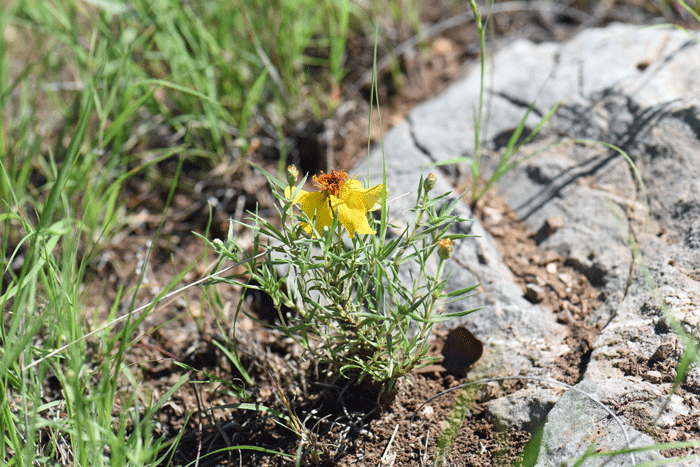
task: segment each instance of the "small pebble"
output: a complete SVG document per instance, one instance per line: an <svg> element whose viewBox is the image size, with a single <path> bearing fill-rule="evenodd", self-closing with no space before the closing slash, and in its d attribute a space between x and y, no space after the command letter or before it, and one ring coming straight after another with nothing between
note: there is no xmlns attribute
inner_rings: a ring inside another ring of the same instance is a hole
<svg viewBox="0 0 700 467"><path fill-rule="evenodd" d="M700 323L700 309L696 309L689 312L684 315L682 321L687 324L693 327L697 327Z"/></svg>
<svg viewBox="0 0 700 467"><path fill-rule="evenodd" d="M564 272L558 275L559 280L566 285L567 288L571 288L573 283L573 279L571 275L571 274Z"/></svg>
<svg viewBox="0 0 700 467"><path fill-rule="evenodd" d="M543 230L546 235L550 236L564 225L564 218L560 215L553 216L547 217L544 223Z"/></svg>
<svg viewBox="0 0 700 467"><path fill-rule="evenodd" d="M543 301L545 297L545 293L543 288L536 284L531 283L526 286L525 298L529 300L532 303L539 303Z"/></svg>
<svg viewBox="0 0 700 467"><path fill-rule="evenodd" d="M675 348L674 342L669 339L661 344L656 350L650 359L650 361L657 362L663 361L667 359L674 352Z"/></svg>
<svg viewBox="0 0 700 467"><path fill-rule="evenodd" d="M561 324L570 324L573 320L573 318L570 312L567 308L562 308L557 314L557 322Z"/></svg>
<svg viewBox="0 0 700 467"><path fill-rule="evenodd" d="M652 371L648 371L644 377L644 379L652 383L659 383L661 382L663 377L661 373L660 372L655 370L650 370Z"/></svg>

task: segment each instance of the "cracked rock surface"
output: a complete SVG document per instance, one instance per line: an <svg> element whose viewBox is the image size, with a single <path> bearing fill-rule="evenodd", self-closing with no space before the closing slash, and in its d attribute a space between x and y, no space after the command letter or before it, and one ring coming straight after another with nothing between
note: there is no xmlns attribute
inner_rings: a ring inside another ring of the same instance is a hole
<svg viewBox="0 0 700 467"><path fill-rule="evenodd" d="M486 404L486 411L497 424L533 430L545 420L538 465L554 466L582 455L590 445L609 451L673 440L700 439L700 370L692 363L674 391L680 362L686 354L688 339L697 339L700 309L700 43L687 33L672 29L639 29L630 25L613 24L605 28L586 30L562 44L516 41L488 59L482 136L485 162L482 170L488 175L531 103L536 102L526 121L526 135L559 102L559 109L538 134L516 156L521 162L497 183L497 190L527 226L541 248L557 252L601 292L601 304L588 318L600 330L574 391L532 382L525 388ZM461 320L486 344L478 375L552 378L552 363L570 351L565 340L569 329L551 312L527 300L501 256L492 237L477 220L457 226L458 231L478 235L455 244L450 283L454 289L480 282L482 290L466 305L485 307ZM474 69L440 96L415 108L406 120L383 137L390 197L413 191L420 174L439 173L436 193L448 192L466 181L465 165L437 167L428 164L474 155L474 111L479 101L479 69ZM583 465L624 465L664 458L657 451L587 459ZM381 180L382 150L377 147L357 170L358 176L369 172L371 181ZM392 214L398 216L413 204L411 195L392 202ZM460 206L464 217L475 218L466 204Z"/></svg>

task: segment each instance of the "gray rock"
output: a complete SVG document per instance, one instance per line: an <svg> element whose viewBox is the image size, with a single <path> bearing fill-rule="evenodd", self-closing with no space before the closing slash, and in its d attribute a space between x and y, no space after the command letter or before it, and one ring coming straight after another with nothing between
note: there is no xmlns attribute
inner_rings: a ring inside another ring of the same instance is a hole
<svg viewBox="0 0 700 467"><path fill-rule="evenodd" d="M668 403L665 405L664 410L655 421L655 425L665 427L673 426L676 422L677 417L681 415L687 415L690 413L689 408L685 405L682 397L676 394L669 395Z"/></svg>
<svg viewBox="0 0 700 467"><path fill-rule="evenodd" d="M515 282L492 238L478 221L469 221L455 227L455 233L464 233L477 236L455 242L452 259L446 269L449 274L448 287L453 290L480 283L482 291L466 303L454 303L447 305L447 312L455 312L466 308L485 307L487 314L481 311L467 315L463 321L454 324L465 324L486 345L484 362L480 371L489 376L509 376L525 372L544 376L541 371L547 362L552 362L570 349L563 342L566 335L566 328L556 322L555 316L528 302ZM387 182L390 198L409 194L393 201L390 206L393 224L404 225L412 221L413 214L405 212L415 205L416 200L409 192L414 189L421 175L439 171L429 165L432 161L424 152L416 148L410 137L410 121L406 121L393 128L385 137ZM358 175L369 172L370 184L381 182L382 160L381 149L372 151L368 160L357 169ZM454 188L445 177L440 175L433 191L438 194L450 191ZM472 213L466 205L459 205L456 213L466 218L472 218ZM538 367L533 366L533 361L539 362Z"/></svg>
<svg viewBox="0 0 700 467"><path fill-rule="evenodd" d="M507 396L492 400L484 404L486 411L487 419L495 425L497 429L513 428L530 432L534 432L544 421L547 415L561 395L561 391L556 391L549 388L527 388Z"/></svg>
<svg viewBox="0 0 700 467"><path fill-rule="evenodd" d="M620 449L627 447L626 438L629 438L629 447L649 446L655 441L647 435L620 425L598 404L590 398L594 397L599 401L601 396L594 385L583 382L576 386L578 391L569 391L557 402L549 413L544 428L537 465L556 467L574 462L590 447L609 447ZM628 454L593 459L589 459L581 465L605 465L632 466L639 462L663 459L660 455L654 452L634 454L633 458Z"/></svg>
<svg viewBox="0 0 700 467"><path fill-rule="evenodd" d="M578 459L591 445L606 450L654 444L654 439L639 430L656 420L658 428L674 425L676 417L700 405L700 395L689 391L668 400L672 385L662 369L651 368L652 362L681 358L684 338L673 333L697 333L700 322L700 44L686 33L672 29L642 29L616 23L605 28L585 30L565 44L535 44L519 39L492 58L493 79L487 83L483 146L496 158L531 102L537 102L525 125L531 129L558 102L559 110L518 156L520 163L497 183L497 189L534 233L555 218L557 225L539 239L541 247L556 250L603 292L604 304L594 313L601 330L580 383L557 400L553 391L525 389L486 404L487 417L499 424L531 430L547 415L538 465L553 466ZM460 319L487 345L478 376L550 376L551 363L569 350L564 342L567 331L552 314L525 299L492 240L477 220L456 227L456 231L479 235L456 244L449 285L454 289L480 282L482 292L465 304L451 304L448 311L483 305L484 309ZM420 175L439 171L431 163L474 156L473 111L479 100L479 70L475 70L434 99L415 108L405 121L384 136L387 176L391 197L412 191ZM382 175L382 152L377 148L357 171L378 182ZM583 465L632 466L630 454L586 459ZM391 203L395 223L408 222L411 218L402 214L415 201L409 195ZM617 146L627 153L643 177L641 186L635 170L621 154L605 145L570 141L590 137ZM453 168L440 173L436 193L449 191L457 182ZM700 387L700 370L691 365L685 380L692 387ZM636 462L662 459L657 451L634 454ZM644 262L635 264L629 242L635 238ZM495 160L484 159L484 171L493 170ZM601 405L618 413L622 427ZM645 370L634 366L636 360L649 362ZM638 420L621 408L632 405ZM464 217L472 216L466 205L459 205ZM680 344L671 346L672 335Z"/></svg>

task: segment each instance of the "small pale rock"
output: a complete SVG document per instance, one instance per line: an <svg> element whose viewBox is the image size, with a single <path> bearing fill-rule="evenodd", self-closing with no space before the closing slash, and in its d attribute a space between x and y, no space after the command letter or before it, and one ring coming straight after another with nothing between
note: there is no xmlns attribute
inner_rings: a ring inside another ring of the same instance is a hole
<svg viewBox="0 0 700 467"><path fill-rule="evenodd" d="M660 372L655 370L650 370L652 371L648 371L644 377L644 379L652 383L659 383L663 380L663 376Z"/></svg>
<svg viewBox="0 0 700 467"><path fill-rule="evenodd" d="M499 224L502 220L502 213L498 210L489 206L483 207L484 221L484 225L494 225Z"/></svg>
<svg viewBox="0 0 700 467"><path fill-rule="evenodd" d="M566 285L567 289L568 288L572 287L573 281L571 274L564 272L558 275L559 280Z"/></svg>
<svg viewBox="0 0 700 467"><path fill-rule="evenodd" d="M663 342L656 350L650 359L650 362L660 362L665 360L671 356L675 350L677 343L677 338L673 339L669 339Z"/></svg>
<svg viewBox="0 0 700 467"><path fill-rule="evenodd" d="M557 273L557 265L555 262L551 262L546 265L546 270L549 274L553 275Z"/></svg>
<svg viewBox="0 0 700 467"><path fill-rule="evenodd" d="M681 415L687 415L690 413L690 409L684 404L682 397L676 394L670 396L669 401L665 401L664 412L658 418L656 421L656 425L662 427L669 427L675 425L677 417Z"/></svg>
<svg viewBox="0 0 700 467"><path fill-rule="evenodd" d="M431 405L426 405L421 411L421 415L425 417L430 417L434 414L434 410Z"/></svg>
<svg viewBox="0 0 700 467"><path fill-rule="evenodd" d="M700 309L696 309L689 312L684 315L682 321L687 324L693 327L697 327L700 323Z"/></svg>
<svg viewBox="0 0 700 467"><path fill-rule="evenodd" d="M554 404L559 399L559 395L554 389L532 388L522 390L508 396L486 402L484 406L486 417L497 426L514 428L532 432L541 424Z"/></svg>
<svg viewBox="0 0 700 467"><path fill-rule="evenodd" d="M525 298L529 300L532 303L539 303L544 300L545 296L544 290L540 285L529 283L526 287Z"/></svg>
<svg viewBox="0 0 700 467"><path fill-rule="evenodd" d="M564 220L562 215L554 215L546 218L543 226L543 231L549 236L554 233L564 225Z"/></svg>
<svg viewBox="0 0 700 467"><path fill-rule="evenodd" d="M573 322L573 317L571 313L567 307L563 307L557 314L557 322L561 323L562 324L569 324L572 320Z"/></svg>

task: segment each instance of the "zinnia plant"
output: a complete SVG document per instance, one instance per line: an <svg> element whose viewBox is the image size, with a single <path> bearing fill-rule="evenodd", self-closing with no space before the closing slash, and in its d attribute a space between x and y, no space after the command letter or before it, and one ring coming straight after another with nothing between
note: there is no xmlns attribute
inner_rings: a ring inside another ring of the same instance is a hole
<svg viewBox="0 0 700 467"><path fill-rule="evenodd" d="M310 219L314 219L314 224L318 230L323 231L331 227L336 213L340 222L347 230L350 237L354 237L354 233L365 234L375 234L376 232L370 227L367 216L368 211L373 211L379 209L379 202L382 197L383 184L365 190L356 178L350 179L344 171L332 170L330 173L313 178L320 191L311 193L301 190L294 200L295 204L300 204L302 209ZM285 196L290 200L293 186L285 188ZM311 233L312 227L307 223L302 223L307 233ZM290 174L297 170L290 165Z"/></svg>
<svg viewBox="0 0 700 467"><path fill-rule="evenodd" d="M307 192L297 185L297 173L293 166L288 169L287 185L264 172L279 203L280 228L256 214L252 214L250 227L254 232L254 253L267 252L261 261L247 263L251 281L244 285L269 293L279 314L279 323L276 327L304 348L307 356L327 365L340 377L376 388L378 397L391 393L397 380L415 368L432 363L437 359L428 356L430 334L434 324L475 311L470 309L450 314L441 313L439 304L446 299L455 301L463 298L473 291L476 285L445 293L445 265L452 253L453 241L468 236L448 233L453 224L466 220L452 214L459 198L448 201L446 194L431 198L430 193L436 182L433 174L419 181L414 224L399 226L389 224L389 205L384 184L366 188L356 179L337 169L312 179L319 191ZM224 258L237 259L242 251L230 234L227 243L213 242ZM375 221L371 211L378 211L380 219Z"/></svg>

